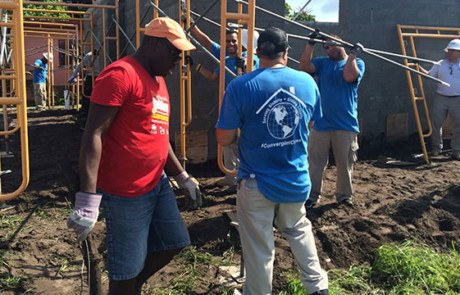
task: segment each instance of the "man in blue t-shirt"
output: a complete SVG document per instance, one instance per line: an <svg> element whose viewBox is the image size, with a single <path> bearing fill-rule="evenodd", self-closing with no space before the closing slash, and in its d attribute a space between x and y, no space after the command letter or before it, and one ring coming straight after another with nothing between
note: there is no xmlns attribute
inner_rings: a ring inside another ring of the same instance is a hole
<svg viewBox="0 0 460 295"><path fill-rule="evenodd" d="M33 76L34 96L35 104L37 110L44 110L46 107L46 101L47 97L46 88L46 81L48 70L48 61L51 60L52 62L52 54L44 53L42 59L37 59L34 64Z"/></svg>
<svg viewBox="0 0 460 295"><path fill-rule="evenodd" d="M238 55L238 36L237 31L229 30L226 33L226 52L225 65L236 75L238 75L238 68L242 68L242 74L244 71L247 53L246 51L247 41L243 38L243 50L241 58ZM212 40L195 25L191 31L191 32L198 41L217 58L219 59L221 46ZM237 155L236 145L234 145L223 148L223 158L225 167L230 170L235 170L239 162ZM195 67L197 71L206 78L210 80L215 80L219 78L220 67L217 67L212 71L199 64ZM219 180L216 184L222 186L234 186L236 183L236 177L227 174L224 179ZM227 86L234 77L234 76L226 72L225 77L225 86ZM259 68L259 61L258 57L254 55L254 69ZM257 32L254 32L254 41L258 35Z"/></svg>
<svg viewBox="0 0 460 295"><path fill-rule="evenodd" d="M311 120L319 120L321 116L321 108L319 91L313 79L310 75L287 67L289 45L286 33L278 28L270 28L262 32L258 40L257 53L259 57L261 68L235 79L229 83L224 96L218 121L216 134L219 144L226 146L237 141L237 130L241 129L238 141L240 164L238 169L237 212L239 230L247 276L243 294L271 294L274 256L274 245L273 224L286 238L301 272L301 280L309 294L322 295L328 294L328 280L327 275L320 265L310 221L306 217L305 203L310 193L310 180L308 172L307 147L309 130L308 125Z"/></svg>
<svg viewBox="0 0 460 295"><path fill-rule="evenodd" d="M337 171L337 176L335 197L338 204L353 205L352 198L353 193L352 180L353 165L357 158L358 143L357 136L359 132L358 115L358 100L357 91L365 69L364 61L356 57L357 52L362 46L358 44L347 54L344 47L322 44L328 56L319 57L312 59L314 43L309 42L305 48L300 61L300 68L304 71L317 76L319 89L321 94L321 103L324 117L314 123L310 136L309 155L310 173L312 184L312 189L310 197L306 204L308 209L318 203L321 197L322 181L324 170L328 162L330 145L332 145Z"/></svg>

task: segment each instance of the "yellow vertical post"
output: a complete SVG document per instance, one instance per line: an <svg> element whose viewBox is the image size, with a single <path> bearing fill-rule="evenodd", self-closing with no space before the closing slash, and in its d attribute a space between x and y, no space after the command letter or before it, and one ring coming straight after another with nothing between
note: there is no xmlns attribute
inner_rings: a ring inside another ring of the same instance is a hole
<svg viewBox="0 0 460 295"><path fill-rule="evenodd" d="M158 18L159 16L158 10L156 9L152 10L154 11L153 16L154 18ZM154 0L154 4L158 7L159 7L159 0Z"/></svg>
<svg viewBox="0 0 460 295"><path fill-rule="evenodd" d="M116 58L119 59L120 57L120 43L119 41L120 37L120 33L118 25L115 26L116 34ZM115 9L115 13L117 24L119 23L119 0L116 0L115 3L116 8Z"/></svg>
<svg viewBox="0 0 460 295"><path fill-rule="evenodd" d="M256 0L248 0L248 13L242 13L242 8L238 7L238 13L231 13L227 11L227 0L221 0L221 26L220 39L221 49L220 53L219 88L219 111L220 109L225 89L225 57L226 51L225 47L226 41L226 28L228 20L238 20L238 24L246 24L248 32L247 65L247 71L253 71L253 56L254 48L252 40L254 36L255 22L255 14ZM221 145L218 144L218 156L217 154L218 165L221 171L228 175L237 175L237 170L228 170L223 163L223 153Z"/></svg>
<svg viewBox="0 0 460 295"><path fill-rule="evenodd" d="M189 53L188 51L182 53L182 57L180 61L180 131L180 140L181 146L179 159L184 167L187 160L186 145L186 129L190 124L192 120L192 97L191 90L192 86L191 81L190 65L186 65L186 57ZM190 0L179 0L179 22L181 26L186 28L190 27Z"/></svg>
<svg viewBox="0 0 460 295"><path fill-rule="evenodd" d="M103 43L103 47L104 67L108 66L107 65L107 61L105 57L107 56L107 49L106 26L106 12L105 8L102 8L102 29ZM94 48L94 44L91 48L92 51Z"/></svg>
<svg viewBox="0 0 460 295"><path fill-rule="evenodd" d="M136 18L135 22L136 24L136 48L139 48L140 44L140 1L138 0L136 0L136 14L135 12Z"/></svg>
<svg viewBox="0 0 460 295"><path fill-rule="evenodd" d="M187 75L185 63L185 54L186 53L182 52L182 57L180 61L179 68L179 72L180 78L179 83L180 83L179 87L180 95L179 94L180 102L180 153L179 160L184 168L187 160L186 155L186 106L187 108L186 101L186 85ZM182 16L186 16L183 5L185 0L178 0L179 18L179 22L183 28L184 24Z"/></svg>
<svg viewBox="0 0 460 295"><path fill-rule="evenodd" d="M223 97L225 89L225 79L226 73L225 66L226 38L227 16L227 0L221 0L221 23L220 40L221 48L220 52L219 81L219 99L218 103L219 107L219 113L221 106ZM223 161L223 151L222 147L219 143L217 146L217 159L218 165L221 171L228 174L228 169L224 166Z"/></svg>
<svg viewBox="0 0 460 295"><path fill-rule="evenodd" d="M13 40L12 43L13 48L12 57L13 68L15 73L13 79L17 79L14 83L17 97L0 97L0 104L16 104L17 110L17 124L20 125L21 157L21 165L22 181L19 187L14 192L5 194L0 194L0 201L6 201L17 197L25 190L29 182L29 163L28 140L27 114L26 93L26 87L25 83L26 79L25 69L24 44L23 13L22 0L14 0L16 1L0 2L0 9L12 10L12 32L11 36Z"/></svg>

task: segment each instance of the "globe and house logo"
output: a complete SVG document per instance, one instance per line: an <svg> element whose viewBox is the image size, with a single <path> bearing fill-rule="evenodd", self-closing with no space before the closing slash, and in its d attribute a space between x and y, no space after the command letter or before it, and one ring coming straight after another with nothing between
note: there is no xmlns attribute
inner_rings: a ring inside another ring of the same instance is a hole
<svg viewBox="0 0 460 295"><path fill-rule="evenodd" d="M293 94L283 89L280 89L267 100L259 109L256 113L260 113L265 107L263 122L266 126L271 136L277 139L283 140L292 136L297 128L302 116L301 107L306 104Z"/></svg>

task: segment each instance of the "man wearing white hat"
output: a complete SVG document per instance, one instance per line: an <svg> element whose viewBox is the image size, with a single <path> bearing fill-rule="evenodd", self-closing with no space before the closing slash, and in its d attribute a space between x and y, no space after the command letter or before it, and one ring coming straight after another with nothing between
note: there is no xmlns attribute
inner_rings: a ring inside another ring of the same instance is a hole
<svg viewBox="0 0 460 295"><path fill-rule="evenodd" d="M445 49L446 53L446 59L441 60L428 71L421 69L423 72L427 73L431 76L446 82L451 85L449 86L439 83L437 85L437 92L432 105L430 114L432 127L431 143L433 156L437 156L441 152L443 147L442 134L442 126L449 112L453 125L453 135L451 140L452 158L460 161L460 39L454 39L450 41Z"/></svg>
<svg viewBox="0 0 460 295"><path fill-rule="evenodd" d="M48 70L48 61L52 61L53 55L50 53L44 52L42 58L36 60L34 64L33 78L34 94L35 105L37 110L44 110L46 107L46 100L47 96L46 89L46 81Z"/></svg>

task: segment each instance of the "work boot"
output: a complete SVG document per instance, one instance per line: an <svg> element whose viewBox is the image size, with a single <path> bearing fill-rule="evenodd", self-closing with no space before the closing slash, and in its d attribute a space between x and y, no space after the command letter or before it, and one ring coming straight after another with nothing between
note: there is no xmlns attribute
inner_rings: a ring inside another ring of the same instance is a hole
<svg viewBox="0 0 460 295"><path fill-rule="evenodd" d="M339 205L345 205L351 207L353 206L353 199L351 195L345 195L341 194L336 196L336 200Z"/></svg>
<svg viewBox="0 0 460 295"><path fill-rule="evenodd" d="M306 209L310 209L314 207L314 206L320 202L321 196L320 194L311 193L308 200L305 203L305 205Z"/></svg>

